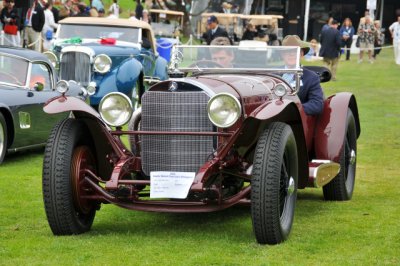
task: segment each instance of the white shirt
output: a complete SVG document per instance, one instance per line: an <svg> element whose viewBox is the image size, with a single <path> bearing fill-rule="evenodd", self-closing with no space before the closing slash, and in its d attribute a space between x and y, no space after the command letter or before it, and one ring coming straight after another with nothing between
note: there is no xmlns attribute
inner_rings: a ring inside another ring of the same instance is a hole
<svg viewBox="0 0 400 266"><path fill-rule="evenodd" d="M400 23L398 22L394 22L389 28L393 33L393 41L396 42L400 42Z"/></svg>
<svg viewBox="0 0 400 266"><path fill-rule="evenodd" d="M58 25L59 24L55 23L54 16L51 10L49 9L45 9L47 10L44 10L45 19L45 23L43 27L42 32L45 34L48 30L52 30L57 29Z"/></svg>
<svg viewBox="0 0 400 266"><path fill-rule="evenodd" d="M119 8L118 4L114 3L110 6L109 11L113 12L113 15L118 18L119 16Z"/></svg>

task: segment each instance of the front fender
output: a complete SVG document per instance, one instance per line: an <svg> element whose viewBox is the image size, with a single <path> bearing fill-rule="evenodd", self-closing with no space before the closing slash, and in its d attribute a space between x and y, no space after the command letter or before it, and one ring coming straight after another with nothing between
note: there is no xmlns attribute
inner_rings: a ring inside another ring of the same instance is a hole
<svg viewBox="0 0 400 266"><path fill-rule="evenodd" d="M108 73L103 75L96 73L94 79L95 80L97 89L95 95L91 96L90 101L91 105L98 105L103 97L107 94L111 92L120 92L125 94L130 97L132 90L135 86L139 76L142 71L142 66L140 62L134 58L130 58L122 62L119 66Z"/></svg>
<svg viewBox="0 0 400 266"><path fill-rule="evenodd" d="M295 102L285 99L281 100L276 100L265 103L252 112L243 122L242 131L244 133L239 136L235 144L238 148L239 153L243 156L246 154L251 154L254 150L260 136L269 123L274 122L282 122L288 124L292 129L296 139L298 154L299 178L299 188L303 188L306 187L308 180L308 157L306 144L300 112Z"/></svg>
<svg viewBox="0 0 400 266"><path fill-rule="evenodd" d="M352 111L356 122L357 138L360 134L360 125L357 105L355 97L350 93L339 93L329 97L325 100L323 112L320 116L316 126L315 137L315 153L317 159L324 159L339 162L340 154L343 144L346 131L346 124L347 112L350 107Z"/></svg>
<svg viewBox="0 0 400 266"><path fill-rule="evenodd" d="M99 113L95 111L92 107L87 104L82 100L78 98L71 96L66 96L62 95L51 99L45 103L43 108L44 112L45 112L49 114L55 114L65 112L81 112L86 113L99 119L100 119L100 117Z"/></svg>

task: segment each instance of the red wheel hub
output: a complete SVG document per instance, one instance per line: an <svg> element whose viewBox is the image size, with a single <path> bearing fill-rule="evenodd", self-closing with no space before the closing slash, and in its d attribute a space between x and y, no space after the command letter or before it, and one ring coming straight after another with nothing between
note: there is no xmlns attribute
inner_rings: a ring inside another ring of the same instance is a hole
<svg viewBox="0 0 400 266"><path fill-rule="evenodd" d="M88 199L82 196L93 195L93 191L92 190L85 181L85 170L87 169L95 173L96 166L94 157L89 147L87 146L80 146L75 148L72 156L71 173L72 190L74 199L74 203L76 207L80 212L84 214L88 214L92 210L94 206L93 202Z"/></svg>

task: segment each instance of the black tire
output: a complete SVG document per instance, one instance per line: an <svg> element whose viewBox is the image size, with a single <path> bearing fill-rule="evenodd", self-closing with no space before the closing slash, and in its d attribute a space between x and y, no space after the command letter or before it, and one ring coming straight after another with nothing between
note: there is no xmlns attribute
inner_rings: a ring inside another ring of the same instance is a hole
<svg viewBox="0 0 400 266"><path fill-rule="evenodd" d="M333 180L323 187L323 193L325 200L339 201L343 201L350 200L352 197L355 182L356 166L357 142L357 135L356 128L355 119L350 109L349 108L347 113L346 128L346 132L344 140L343 149L341 153L340 160L340 172Z"/></svg>
<svg viewBox="0 0 400 266"><path fill-rule="evenodd" d="M277 244L285 241L288 237L292 226L297 195L298 177L298 161L296 141L290 126L280 122L270 124L265 130L257 143L253 165L253 170L251 184L251 208L253 228L258 243L263 244ZM287 191L290 187L291 191Z"/></svg>
<svg viewBox="0 0 400 266"><path fill-rule="evenodd" d="M91 170L96 172L94 158L89 145L86 141L91 138L87 135L88 129L81 121L73 119L65 119L54 127L49 137L45 150L43 166L43 182L42 180L44 205L49 225L54 235L65 235L80 234L90 230L98 206L94 203L77 201L77 196L80 191L75 189L75 183L73 178L76 167L74 158L78 151L86 150L88 160L87 164L92 165ZM87 191L91 189L83 187L81 189Z"/></svg>
<svg viewBox="0 0 400 266"><path fill-rule="evenodd" d="M0 164L2 163L6 154L8 142L7 125L4 117L2 113L0 113Z"/></svg>

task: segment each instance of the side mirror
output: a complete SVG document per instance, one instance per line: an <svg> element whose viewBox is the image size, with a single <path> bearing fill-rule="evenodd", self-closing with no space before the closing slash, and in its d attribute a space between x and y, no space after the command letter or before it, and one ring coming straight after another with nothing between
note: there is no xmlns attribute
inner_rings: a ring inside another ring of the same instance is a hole
<svg viewBox="0 0 400 266"><path fill-rule="evenodd" d="M320 66L305 66L302 68L305 68L316 73L320 78L320 81L321 83L330 81L332 76L330 71L328 68Z"/></svg>
<svg viewBox="0 0 400 266"><path fill-rule="evenodd" d="M44 84L40 82L36 82L33 87L34 90L37 91L43 91L44 87Z"/></svg>

